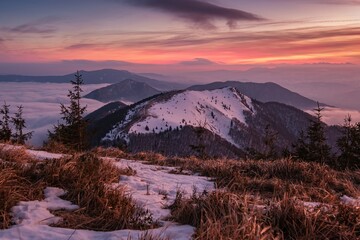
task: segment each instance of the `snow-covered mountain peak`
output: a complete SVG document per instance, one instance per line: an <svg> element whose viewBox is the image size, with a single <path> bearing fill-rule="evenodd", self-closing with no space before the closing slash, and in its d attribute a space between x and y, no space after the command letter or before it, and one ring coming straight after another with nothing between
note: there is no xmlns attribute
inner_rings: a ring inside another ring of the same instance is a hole
<svg viewBox="0 0 360 240"><path fill-rule="evenodd" d="M205 128L231 143L236 145L229 133L234 121L240 122L246 125L244 111L254 113L252 102L250 98L238 92L235 88L228 87L226 88L207 91L185 91L177 93L167 99L163 100L150 101L149 104L143 104L142 106L128 112L124 122L119 124L104 138L110 140L119 137L126 138L126 134L138 134L157 133L174 130L179 130L186 126L199 127ZM129 126L130 121L136 113L141 116Z"/></svg>

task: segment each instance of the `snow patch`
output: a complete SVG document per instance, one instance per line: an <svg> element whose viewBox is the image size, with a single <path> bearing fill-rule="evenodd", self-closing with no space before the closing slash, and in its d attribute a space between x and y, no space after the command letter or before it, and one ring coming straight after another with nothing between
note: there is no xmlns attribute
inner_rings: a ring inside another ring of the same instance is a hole
<svg viewBox="0 0 360 240"><path fill-rule="evenodd" d="M353 198L346 195L345 195L341 197L340 196L340 200L345 204L356 206L360 207L360 198Z"/></svg>
<svg viewBox="0 0 360 240"><path fill-rule="evenodd" d="M136 175L132 176L122 176L120 183L120 185L125 186L135 201L139 203L153 214L154 220L160 220L170 215L170 209L165 209L163 208L174 201L177 191L183 191L185 195L190 196L195 188L199 192L214 190L214 183L210 182L208 178L191 175L172 174L169 172L176 169L172 167L163 167L145 164L135 161L122 159L114 164L121 168L131 168L136 171Z"/></svg>
<svg viewBox="0 0 360 240"><path fill-rule="evenodd" d="M57 224L62 219L51 214L49 210L58 210L62 209L66 210L71 211L78 209L79 207L75 205L68 201L58 198L66 193L61 189L52 187L48 187L44 190L45 198L43 201L30 201L26 202L22 201L17 205L12 208L13 222L19 225L28 225L43 224L47 225L52 224Z"/></svg>
<svg viewBox="0 0 360 240"><path fill-rule="evenodd" d="M59 159L63 157L65 155L61 154L49 153L49 152L33 150L26 150L26 152L35 158L39 160L52 159Z"/></svg>

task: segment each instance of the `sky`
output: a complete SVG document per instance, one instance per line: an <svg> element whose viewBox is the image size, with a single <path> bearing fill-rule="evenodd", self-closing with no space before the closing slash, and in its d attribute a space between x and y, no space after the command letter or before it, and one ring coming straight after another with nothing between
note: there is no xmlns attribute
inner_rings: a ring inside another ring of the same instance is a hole
<svg viewBox="0 0 360 240"><path fill-rule="evenodd" d="M171 0L66 0L62 1L52 0L0 0L0 74L52 74L67 73L71 67L80 69L105 67L126 69L137 67L142 70L156 72L169 66L175 70L187 69L196 70L225 69L240 69L258 66L268 66L276 64L343 63L360 64L360 0Z"/></svg>

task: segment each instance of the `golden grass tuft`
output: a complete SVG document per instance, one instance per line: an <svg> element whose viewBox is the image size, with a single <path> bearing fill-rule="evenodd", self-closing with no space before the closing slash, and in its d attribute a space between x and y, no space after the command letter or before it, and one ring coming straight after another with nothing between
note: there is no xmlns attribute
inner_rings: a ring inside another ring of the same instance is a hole
<svg viewBox="0 0 360 240"><path fill-rule="evenodd" d="M93 149L92 148L91 152L96 155L100 157L104 157L121 158L125 158L129 155L123 151L118 148L112 147L107 148L101 147L97 147Z"/></svg>
<svg viewBox="0 0 360 240"><path fill-rule="evenodd" d="M252 197L248 195L240 195L223 191L216 191L209 194L194 195L189 199L185 199L181 193L178 194L173 204L169 207L172 212L172 216L174 220L184 224L188 224L197 227L194 239L274 239L274 236L269 226L259 220L261 217L261 209L256 208L256 200Z"/></svg>
<svg viewBox="0 0 360 240"><path fill-rule="evenodd" d="M20 201L26 201L39 200L43 198L43 190L45 185L43 181L39 180L33 182L26 178L27 167L23 164L31 158L27 155L23 149L17 149L1 148L0 151L0 229L4 229L8 228L13 224L11 221L11 208L16 205Z"/></svg>
<svg viewBox="0 0 360 240"><path fill-rule="evenodd" d="M22 146L6 145L2 145L1 143L0 148L0 161L10 162L23 163L27 163L33 161L35 161L35 159L26 152L26 148L25 148Z"/></svg>
<svg viewBox="0 0 360 240"><path fill-rule="evenodd" d="M335 203L332 205L321 205L314 208L306 207L303 202L295 198L291 198L285 195L280 199L272 199L267 203L259 200L250 195L242 195L225 191L216 191L209 194L193 196L188 199L184 198L182 194L178 194L173 204L168 207L171 209L173 220L196 227L194 239L305 239L360 239L360 208L354 206Z"/></svg>
<svg viewBox="0 0 360 240"><path fill-rule="evenodd" d="M123 189L116 185L119 181L121 173L121 169L117 168L110 162L99 158L92 154L85 154L64 158L55 161L51 161L44 164L37 164L37 168L41 171L35 171L38 178L42 179L50 186L59 187L68 191L64 198L78 205L80 209L73 212L69 212L59 211L55 213L65 219L57 226L78 229L87 229L101 231L106 231L117 230L126 228L137 229L148 229L154 225L150 212L136 205Z"/></svg>

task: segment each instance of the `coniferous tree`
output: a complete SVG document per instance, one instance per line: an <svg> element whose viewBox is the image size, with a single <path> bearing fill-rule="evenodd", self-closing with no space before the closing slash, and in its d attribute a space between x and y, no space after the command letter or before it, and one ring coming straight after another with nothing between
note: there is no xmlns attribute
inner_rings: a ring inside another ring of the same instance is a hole
<svg viewBox="0 0 360 240"><path fill-rule="evenodd" d="M15 133L12 134L12 141L15 143L19 144L23 144L32 137L32 132L24 133L24 129L26 128L25 121L25 120L22 115L23 115L23 106L19 105L21 106L18 106L18 110L15 114L15 116L11 118L11 122L13 123L15 129Z"/></svg>
<svg viewBox="0 0 360 240"><path fill-rule="evenodd" d="M267 124L264 130L264 134L262 137L260 146L256 148L252 147L246 148L246 153L248 158L252 159L261 160L259 159L266 160L273 160L279 157L279 154L277 148L276 150L276 145L278 133L272 129L271 128L270 124Z"/></svg>
<svg viewBox="0 0 360 240"><path fill-rule="evenodd" d="M331 158L332 158L331 154L331 150L330 146L326 142L326 140L323 121L322 123L321 118L322 118L321 111L323 110L318 103L318 108L314 109L316 117L316 120L310 120L310 124L306 132L301 132L299 138L297 142L294 146L294 156L299 159L307 161L312 161L322 163L330 163Z"/></svg>
<svg viewBox="0 0 360 240"><path fill-rule="evenodd" d="M81 94L83 91L81 87L83 83L82 75L78 71L75 75L75 80L71 80L71 83L73 86L72 90L69 90L68 95L70 102L71 103L67 106L63 104L60 105L62 118L61 118L63 122L54 127L54 133L49 132L49 138L50 142L53 141L58 142L73 150L80 151L85 149L87 145L86 140L86 129L87 123L84 119L83 116L86 110L86 106L82 107L80 102L81 100Z"/></svg>
<svg viewBox="0 0 360 240"><path fill-rule="evenodd" d="M337 144L341 153L338 159L339 165L342 168L358 168L360 165L360 123L352 124L352 120L350 115L345 118L345 122L343 126L343 136L337 140Z"/></svg>
<svg viewBox="0 0 360 240"><path fill-rule="evenodd" d="M0 120L0 141L2 141L6 142L10 141L12 133L10 126L10 122L9 109L10 105L7 105L5 101L1 109L0 110L0 114L2 114L2 118Z"/></svg>
<svg viewBox="0 0 360 240"><path fill-rule="evenodd" d="M275 159L278 157L278 153L276 149L276 143L278 135L278 133L272 130L269 124L265 127L265 135L263 141L265 148L263 155L264 155L264 159Z"/></svg>

